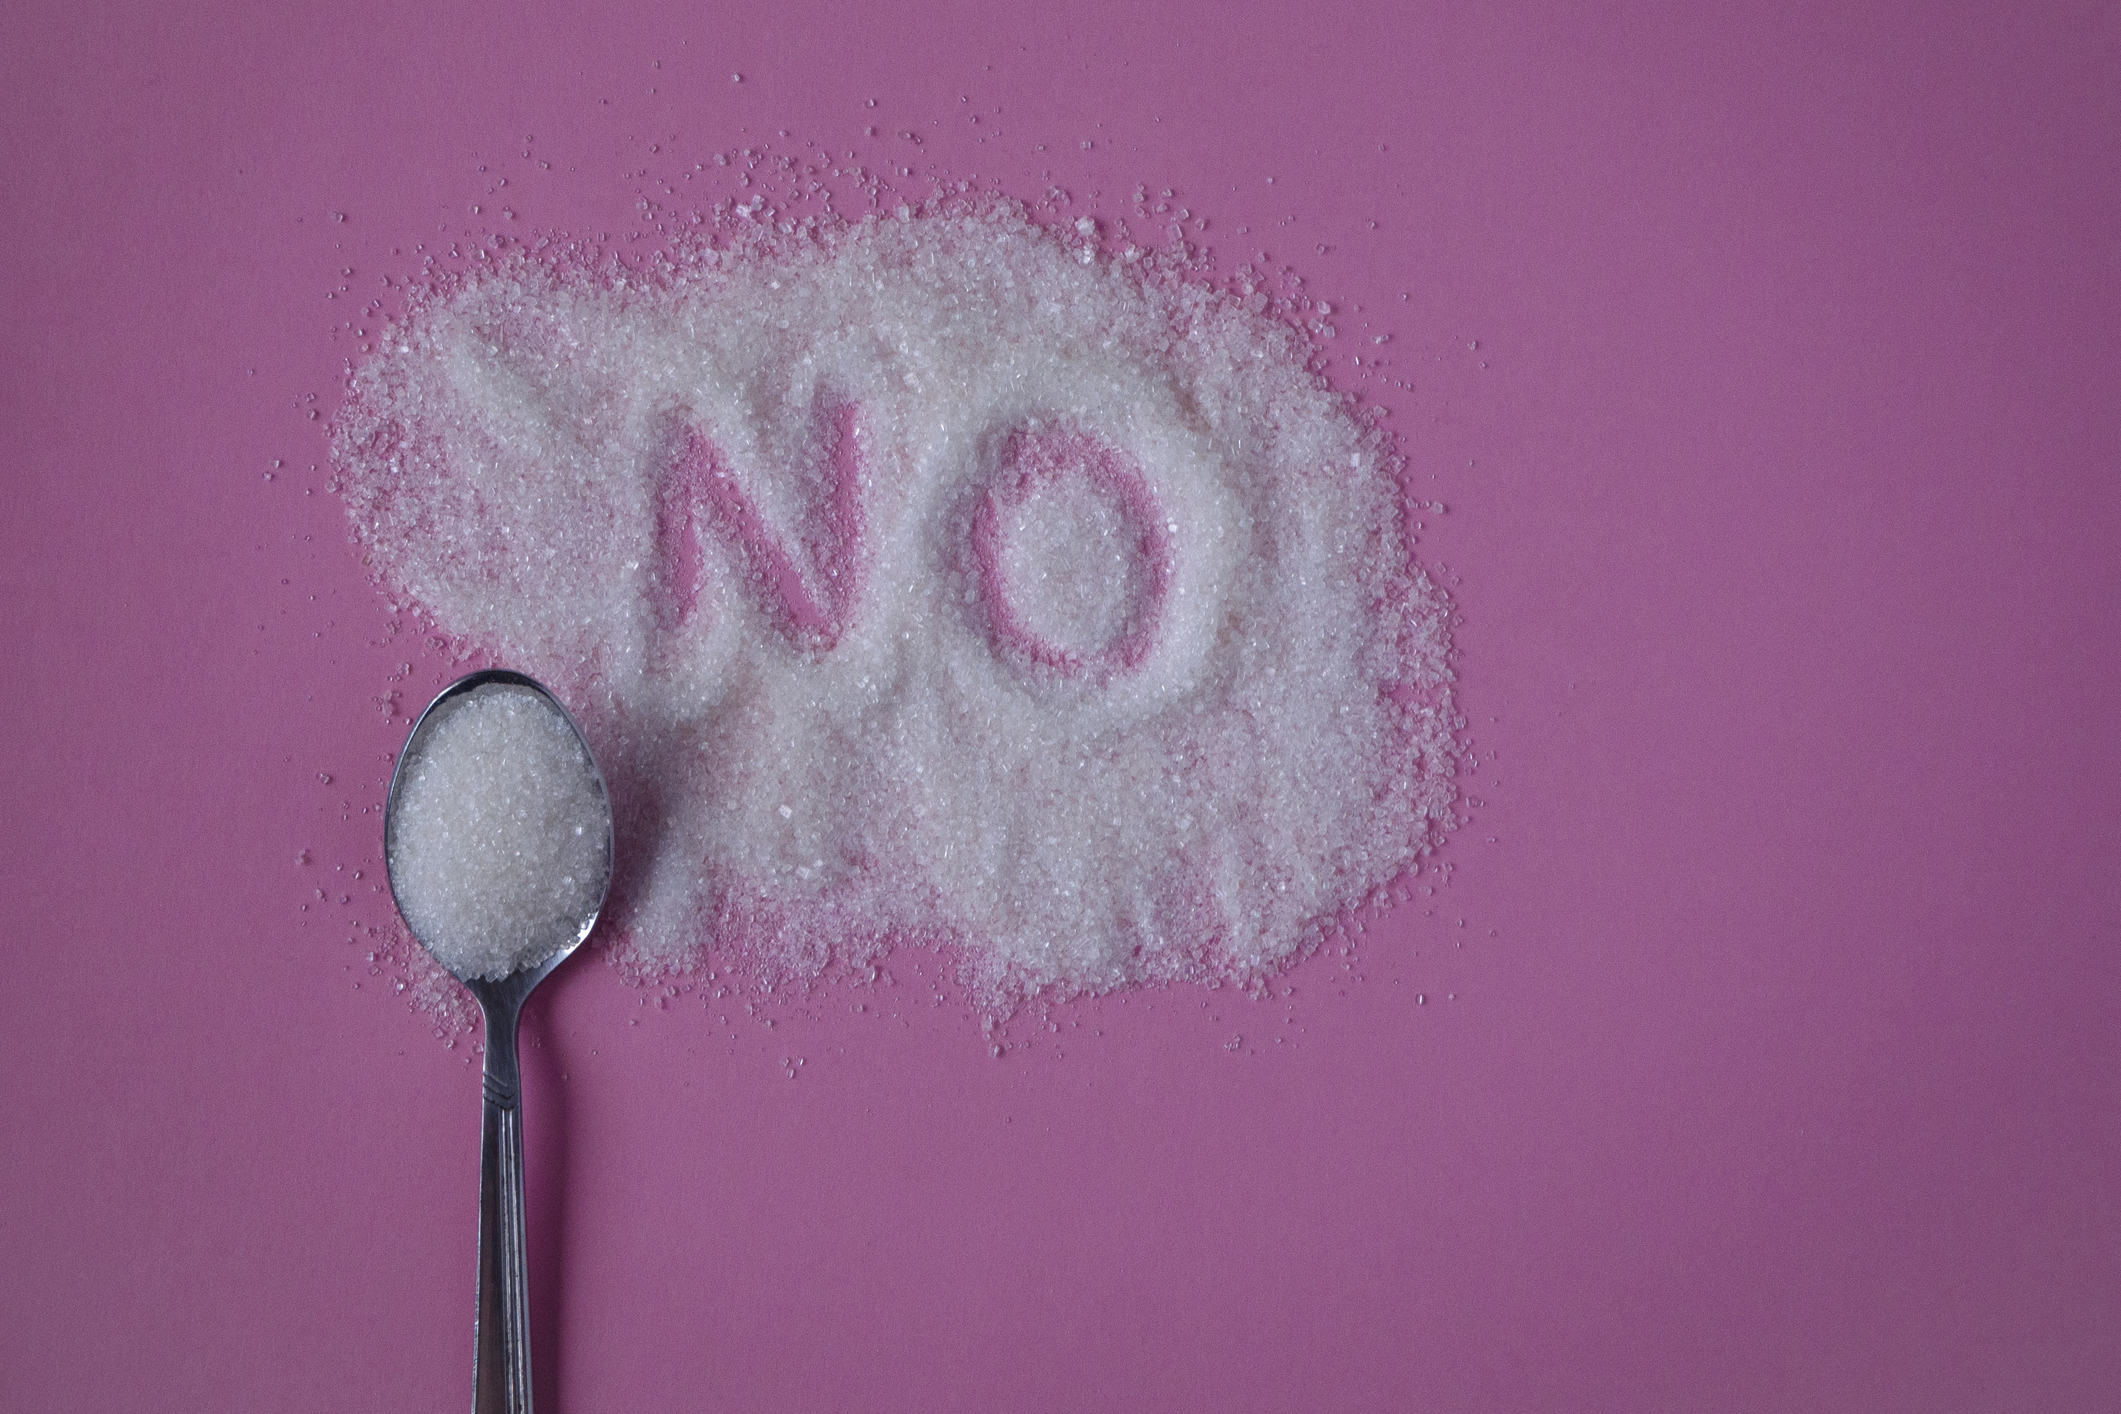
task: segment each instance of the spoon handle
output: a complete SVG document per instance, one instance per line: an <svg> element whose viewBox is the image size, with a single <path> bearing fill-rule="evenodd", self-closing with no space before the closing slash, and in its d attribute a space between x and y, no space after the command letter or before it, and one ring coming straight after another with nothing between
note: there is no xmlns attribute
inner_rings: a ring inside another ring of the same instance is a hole
<svg viewBox="0 0 2121 1414"><path fill-rule="evenodd" d="M518 1006L508 998L482 999L485 1021L477 1309L474 1366L474 1414L531 1414L532 1403L519 1068L517 1053Z"/></svg>

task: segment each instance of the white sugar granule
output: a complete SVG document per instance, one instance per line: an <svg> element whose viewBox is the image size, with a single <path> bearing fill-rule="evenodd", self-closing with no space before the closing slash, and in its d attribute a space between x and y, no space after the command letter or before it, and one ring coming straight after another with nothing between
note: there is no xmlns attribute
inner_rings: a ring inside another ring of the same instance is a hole
<svg viewBox="0 0 2121 1414"><path fill-rule="evenodd" d="M527 668L576 700L620 807L621 857L613 904L622 958L649 971L693 967L711 945L785 976L868 957L893 940L954 944L991 1001L1177 978L1255 975L1302 952L1338 911L1370 900L1449 828L1456 754L1444 600L1409 559L1390 442L1309 369L1306 337L1230 292L1105 254L991 200L680 251L648 273L510 253L419 297L356 375L333 444L356 534L382 578L453 636Z"/></svg>
<svg viewBox="0 0 2121 1414"><path fill-rule="evenodd" d="M444 966L459 976L495 979L543 962L572 940L597 907L609 867L610 809L595 768L567 720L539 693L519 686L488 684L442 702L399 779L388 861L393 892L410 928Z"/></svg>

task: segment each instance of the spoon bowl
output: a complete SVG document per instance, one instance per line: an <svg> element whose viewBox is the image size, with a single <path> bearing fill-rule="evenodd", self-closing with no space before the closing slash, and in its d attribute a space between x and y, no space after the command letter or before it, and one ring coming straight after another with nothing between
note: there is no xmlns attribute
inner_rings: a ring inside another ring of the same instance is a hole
<svg viewBox="0 0 2121 1414"><path fill-rule="evenodd" d="M533 991L581 946L593 929L609 887L614 849L608 791L578 725L548 689L528 676L505 670L486 670L463 677L438 694L413 725L393 773L384 819L386 871L402 916L422 945L471 992L481 1008L486 1041L484 1054L478 1283L474 1362L474 1414L530 1414L532 1403L529 1345L527 1258L523 1196L523 1154L517 1036L521 1007ZM499 687L534 693L571 732L602 811L602 850L593 856L601 872L573 895L591 900L560 920L560 935L552 951L525 949L528 959L499 975L462 965L462 949L423 934L415 916L427 916L420 907L407 907L407 883L401 878L400 855L409 783L440 725L478 693Z"/></svg>

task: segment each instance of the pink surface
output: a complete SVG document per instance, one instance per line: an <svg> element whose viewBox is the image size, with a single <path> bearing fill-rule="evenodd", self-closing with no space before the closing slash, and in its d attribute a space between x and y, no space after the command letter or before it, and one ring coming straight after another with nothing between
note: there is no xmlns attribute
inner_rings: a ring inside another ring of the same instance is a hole
<svg viewBox="0 0 2121 1414"><path fill-rule="evenodd" d="M0 12L0 429L6 973L0 1016L0 1407L28 1410L457 1408L469 1393L476 1075L343 939L381 923L375 812L403 719L450 670L428 646L390 636L317 465L362 308L419 257L489 225L629 234L684 207L681 170L725 147L814 142L1124 213L1136 183L1177 190L1227 267L1263 248L1343 307L1335 375L1391 411L1425 515L1420 552L1457 594L1474 806L1440 882L1263 1003L1188 987L1067 1007L998 1061L953 989L831 987L756 1018L633 990L594 956L562 971L526 1023L539 1398L557 1409L2088 1410L2121 1389L2121 886L2121 653L2121 25L2112 6L1823 8L1771 22L1732 8L1287 8L695 7L351 6L306 19L264 4L191 14L43 2ZM1389 354L1384 380L1359 380L1347 352Z"/></svg>

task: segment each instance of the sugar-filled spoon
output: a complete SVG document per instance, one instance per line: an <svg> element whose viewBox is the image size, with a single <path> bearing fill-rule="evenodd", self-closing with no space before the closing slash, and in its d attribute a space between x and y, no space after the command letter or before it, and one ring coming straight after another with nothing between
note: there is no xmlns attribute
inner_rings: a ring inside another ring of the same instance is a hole
<svg viewBox="0 0 2121 1414"><path fill-rule="evenodd" d="M385 812L385 857L392 893L409 929L435 959L469 989L483 1012L485 1039L473 1414L530 1414L532 1403L517 1030L523 1001L589 936L603 903L613 868L612 816L606 787L580 730L555 697L537 681L516 672L489 670L466 675L439 694L414 724L394 771Z"/></svg>

